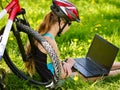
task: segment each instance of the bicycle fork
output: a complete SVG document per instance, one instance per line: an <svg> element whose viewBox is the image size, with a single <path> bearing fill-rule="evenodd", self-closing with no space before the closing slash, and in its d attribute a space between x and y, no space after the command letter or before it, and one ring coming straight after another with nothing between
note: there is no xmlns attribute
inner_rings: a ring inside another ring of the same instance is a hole
<svg viewBox="0 0 120 90"><path fill-rule="evenodd" d="M20 52L22 56L23 61L27 61L25 60L27 59L25 51L24 46L20 37L20 32L17 27L15 23L13 25L13 33L16 38Z"/></svg>
<svg viewBox="0 0 120 90"><path fill-rule="evenodd" d="M8 20L8 22L5 28L3 35L1 36L0 49L0 61L2 59L4 52L7 42L10 31L12 26L13 22L12 20Z"/></svg>

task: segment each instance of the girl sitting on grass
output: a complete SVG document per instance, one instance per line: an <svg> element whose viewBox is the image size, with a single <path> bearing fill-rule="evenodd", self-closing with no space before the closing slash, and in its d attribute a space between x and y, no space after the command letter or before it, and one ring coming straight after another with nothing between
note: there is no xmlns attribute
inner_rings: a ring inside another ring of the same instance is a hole
<svg viewBox="0 0 120 90"><path fill-rule="evenodd" d="M77 8L70 2L65 0L53 0L53 6L52 4L51 9L52 11L48 13L45 17L43 21L40 25L38 29L38 32L51 44L55 51L58 56L59 56L58 52L58 48L55 39L56 36L61 34L62 33L66 32L68 30L70 25L71 25L72 21L75 21L79 22L80 21ZM47 53L43 47L39 43L35 42L35 54L32 56L36 59L31 58L27 63L26 61L26 66L31 77L34 69L34 66L36 70L41 77L43 82L46 82L52 79L53 79L53 73L48 69L47 64ZM71 69L74 64L74 60L69 58L66 62L60 62L61 64L61 79L67 78L68 77L72 74L76 74L71 72L73 71ZM31 52L30 45L28 45L27 50L27 54L29 54Z"/></svg>
<svg viewBox="0 0 120 90"><path fill-rule="evenodd" d="M43 21L40 25L38 29L38 32L51 44L55 51L58 56L59 56L58 49L55 39L56 36L61 34L67 31L69 28L72 22L75 21L80 22L80 21L77 8L70 2L66 0L53 0L53 6L52 4L51 9L52 11L48 13L45 17ZM34 72L34 67L38 73L41 77L43 82L49 81L49 80L53 79L53 75L54 71L49 70L47 66L47 53L43 47L39 43L35 42L35 51L36 51L34 55L32 56L35 58L30 58L28 62L25 64L28 71L31 76ZM74 61L72 58L68 58L65 62L61 62L61 79L64 79L72 75L78 75L78 73L72 71L72 68L75 62ZM116 74L120 73L120 63L114 63L109 74L109 76L118 75ZM28 55L31 51L30 45L28 45L27 49L27 53ZM96 77L93 79L91 80L95 80L97 79Z"/></svg>

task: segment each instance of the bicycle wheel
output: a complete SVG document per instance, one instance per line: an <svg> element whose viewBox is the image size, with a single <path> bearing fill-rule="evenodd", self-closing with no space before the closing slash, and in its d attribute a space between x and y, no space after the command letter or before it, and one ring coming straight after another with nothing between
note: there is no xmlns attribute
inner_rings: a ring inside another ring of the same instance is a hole
<svg viewBox="0 0 120 90"><path fill-rule="evenodd" d="M24 25L21 23L17 23L17 27L20 28L20 29L22 33L27 33L25 34L29 35L35 39L40 43L41 43L43 47L44 47L51 59L55 70L54 79L54 80L48 82L42 83L44 82L40 82L39 78L38 80L39 75L37 74L33 75L35 76L31 78L25 71L24 68L24 60L20 60L22 56L21 56L19 52L18 54L18 51L17 50L18 55L17 53L17 58L16 56L12 56L14 55L14 53L13 51L13 55L11 55L11 51L7 50L5 50L4 56L3 56L6 63L10 68L18 77L28 81L31 83L35 84L36 85L43 85L47 87L51 87L53 88L55 83L56 85L59 80L61 70L60 69L60 63L58 57L55 52L51 45L37 32L32 29L28 26ZM15 47L17 46L14 43ZM17 42L16 44L18 44Z"/></svg>

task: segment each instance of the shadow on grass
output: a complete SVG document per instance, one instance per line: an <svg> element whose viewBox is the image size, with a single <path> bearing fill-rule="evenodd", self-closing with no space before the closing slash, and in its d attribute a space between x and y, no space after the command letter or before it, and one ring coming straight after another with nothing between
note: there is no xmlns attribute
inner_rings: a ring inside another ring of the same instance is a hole
<svg viewBox="0 0 120 90"><path fill-rule="evenodd" d="M120 80L120 73L119 75L107 77L104 79L104 82L111 83L116 82Z"/></svg>
<svg viewBox="0 0 120 90"><path fill-rule="evenodd" d="M6 77L6 81L4 82L6 82L7 90L24 90L22 89L27 90L34 90L32 89L37 90L47 90L42 86L40 86L32 84L27 81L23 80L19 78L13 73L7 73Z"/></svg>
<svg viewBox="0 0 120 90"><path fill-rule="evenodd" d="M118 8L120 8L120 0L119 2L114 0L112 0L107 3L114 5Z"/></svg>
<svg viewBox="0 0 120 90"><path fill-rule="evenodd" d="M56 89L59 90L70 90L68 89L73 90L73 89L76 90L74 89L79 90L79 89L82 90L87 90L91 88L94 90L96 90L96 88L101 87L101 89L104 88L104 90L105 90L105 87L107 90L112 87L107 85L110 85L116 83L118 83L115 85L119 85L120 75L116 75L118 76L106 77L105 79L101 79L94 82L86 81L85 81L79 77L78 81L74 81L74 80L70 78L65 80L63 84L62 84L60 88Z"/></svg>
<svg viewBox="0 0 120 90"><path fill-rule="evenodd" d="M106 14L108 13L104 12L104 18L107 19L111 20L112 19L120 19L120 12L118 13L110 14Z"/></svg>
<svg viewBox="0 0 120 90"><path fill-rule="evenodd" d="M12 73L8 73L7 76L6 80L5 83L6 81L7 90L24 90L22 89L27 90L46 90L44 87L35 85L28 83L28 81L23 80L17 77L17 76ZM78 80L79 81L74 81L73 78L69 78L64 80L63 79L61 84L59 89L59 87L57 88L56 89L56 90L60 90L75 89L73 90L78 89L87 88L91 86L94 82L87 82L82 79L81 78L80 76ZM103 80L98 81L100 80L98 80L95 86L97 85L97 87L102 85L103 87L112 83L118 83L119 85L120 75L116 75L118 76L108 77L107 77Z"/></svg>

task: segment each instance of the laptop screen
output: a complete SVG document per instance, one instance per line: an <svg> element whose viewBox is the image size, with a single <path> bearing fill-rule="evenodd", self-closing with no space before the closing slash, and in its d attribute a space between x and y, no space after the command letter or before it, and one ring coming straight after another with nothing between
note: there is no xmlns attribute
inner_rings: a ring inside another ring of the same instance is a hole
<svg viewBox="0 0 120 90"><path fill-rule="evenodd" d="M86 57L88 57L92 60L93 60L104 67L108 70L110 70L111 67L114 61L116 56L119 49L119 48L107 41L98 35L96 34L89 49L87 54Z"/></svg>

